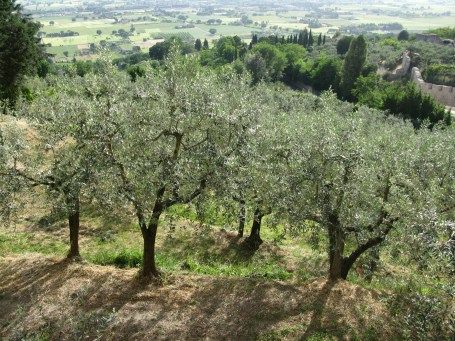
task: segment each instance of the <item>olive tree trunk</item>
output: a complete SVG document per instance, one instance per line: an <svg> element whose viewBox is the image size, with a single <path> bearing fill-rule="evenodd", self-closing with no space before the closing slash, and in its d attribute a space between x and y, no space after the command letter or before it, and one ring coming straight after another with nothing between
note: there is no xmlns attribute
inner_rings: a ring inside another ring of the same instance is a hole
<svg viewBox="0 0 455 341"><path fill-rule="evenodd" d="M79 242L80 218L80 205L79 198L77 197L75 198L67 198L67 203L69 212L68 215L68 220L70 235L70 249L67 258L72 259L80 259Z"/></svg>
<svg viewBox="0 0 455 341"><path fill-rule="evenodd" d="M256 209L254 213L254 217L252 226L250 234L248 238L248 243L255 247L259 247L262 243L263 242L260 236L260 234L262 222L264 215L259 208L256 208Z"/></svg>
<svg viewBox="0 0 455 341"><path fill-rule="evenodd" d="M143 253L142 276L145 277L159 277L160 273L156 266L155 259L155 252L156 236L157 232L158 224L153 225L141 230L142 230L143 242Z"/></svg>
<svg viewBox="0 0 455 341"><path fill-rule="evenodd" d="M240 200L239 203L239 218L238 233L238 237L241 238L244 236L244 231L246 216L246 209L245 200Z"/></svg>
<svg viewBox="0 0 455 341"><path fill-rule="evenodd" d="M160 277L161 274L156 265L155 258L155 251L156 238L159 222L161 215L165 209L162 199L165 191L164 187L158 190L151 217L148 225L145 220L145 217L141 209L137 206L137 215L143 238L143 261L141 273L142 277L155 278Z"/></svg>
<svg viewBox="0 0 455 341"><path fill-rule="evenodd" d="M329 241L329 279L331 280L346 279L347 275L343 254L344 250L345 242L344 234L340 226L336 222L331 222L328 227Z"/></svg>
<svg viewBox="0 0 455 341"><path fill-rule="evenodd" d="M344 231L341 225L337 223L332 222L328 224L329 244L329 279L331 280L346 279L355 262L367 251L381 244L385 239L387 235L393 227L392 223L389 223L384 230L375 237L368 239L365 243L361 244L347 257L343 256L345 245L345 236ZM379 259L379 249L376 249L377 256Z"/></svg>

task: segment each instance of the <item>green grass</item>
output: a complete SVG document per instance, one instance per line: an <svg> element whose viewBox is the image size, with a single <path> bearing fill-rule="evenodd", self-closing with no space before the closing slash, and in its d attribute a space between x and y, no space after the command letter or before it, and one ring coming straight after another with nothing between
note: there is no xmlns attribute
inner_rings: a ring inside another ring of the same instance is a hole
<svg viewBox="0 0 455 341"><path fill-rule="evenodd" d="M47 255L54 255L63 256L67 251L68 246L63 242L56 239L38 237L34 234L30 232L21 232L7 233L2 231L0 234L0 256L4 256L8 254L17 254L29 252L35 252Z"/></svg>
<svg viewBox="0 0 455 341"><path fill-rule="evenodd" d="M218 276L255 277L261 277L282 280L286 280L292 278L292 273L288 272L282 264L279 256L272 254L252 253L242 246L220 244L220 240L216 236L216 232L208 230L196 232L191 230L175 230L172 235L164 235L161 230L161 241L157 248L156 257L157 267L166 272L179 272L183 271L200 274ZM142 242L139 231L133 230L121 232L108 241L100 239L90 242L83 250L83 258L92 263L102 265L112 265L122 268L140 268L142 261Z"/></svg>
<svg viewBox="0 0 455 341"><path fill-rule="evenodd" d="M283 227L270 228L271 223L266 220L262 232L262 238L266 241L256 253L238 243L233 234L212 225L200 225L193 220L196 216L193 207L175 206L163 219L159 228L156 261L159 268L166 274L194 274L238 278L260 278L301 283L326 275L327 267L327 259L323 234L317 235L310 225L303 231L293 236L283 234ZM446 315L446 305L450 300L450 294L447 290L453 285L448 277L430 276L420 272L414 267L389 257L386 246L382 260L384 265L374 277L372 282L368 282L354 271L350 273L348 280L375 293L389 307L392 314L406 323L403 328L409 334L418 327L420 335L443 333L439 327ZM108 219L97 216L88 208L84 213L84 218L82 222L81 247L82 257L88 262L94 264L139 269L142 261L142 238L138 227L126 219ZM12 254L22 254L32 252L55 256L64 257L67 251L67 228L60 222L52 222L45 228L30 227L26 231L0 227L0 257ZM298 334L305 329L305 325L297 324L262 334L260 340L278 340ZM343 334L343 330L327 330L315 329L309 340L331 340ZM376 340L375 330L367 329L357 336L357 340ZM213 221L227 224L216 210L208 210L213 216ZM359 317L371 313L367 307L358 310ZM428 325L423 322L429 319L432 321ZM294 265L292 270L289 266L289 261ZM389 274L393 266L393 275Z"/></svg>

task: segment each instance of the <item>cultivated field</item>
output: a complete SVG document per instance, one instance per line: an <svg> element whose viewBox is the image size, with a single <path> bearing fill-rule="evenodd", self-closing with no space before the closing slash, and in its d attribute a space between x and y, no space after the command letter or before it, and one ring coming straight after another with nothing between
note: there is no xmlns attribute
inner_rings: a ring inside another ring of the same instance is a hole
<svg viewBox="0 0 455 341"><path fill-rule="evenodd" d="M65 0L58 3L42 3L30 0L24 2L25 8L38 20L42 23L43 41L47 44L49 53L55 54L57 60L64 61L83 54L86 58L95 58L102 49L88 53L84 45L95 44L99 47L100 43L108 44L113 43L118 47L116 53L120 55L132 50L133 46L138 46L144 53L160 38L178 35L188 40L201 39L212 41L222 36L237 35L246 40L250 39L252 33L267 35L273 34L286 35L297 32L305 28L311 28L315 33L334 34L338 29L365 24L382 24L399 23L410 31L423 31L438 27L454 25L455 21L455 3L450 1L433 4L426 1L415 2L386 2L366 4L356 2L339 4L307 6L302 5L266 4L262 6L244 3L225 5L220 2L210 7L210 11L206 10L205 5L196 1L189 5L180 5L178 1L172 1L178 5L167 5L166 1L158 3L152 0L149 7L132 2L128 4L118 1L107 3L100 2L90 7L80 3ZM71 31L77 32L78 36L62 37L49 37L49 34L62 32ZM112 33L123 29L130 35L122 37ZM215 33L210 33L210 29L216 29ZM248 19L241 22L242 17Z"/></svg>

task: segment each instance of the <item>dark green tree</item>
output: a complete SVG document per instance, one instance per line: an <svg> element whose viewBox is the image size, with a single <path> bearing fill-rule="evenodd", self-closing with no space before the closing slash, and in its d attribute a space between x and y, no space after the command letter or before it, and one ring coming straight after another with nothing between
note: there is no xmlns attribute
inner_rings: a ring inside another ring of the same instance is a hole
<svg viewBox="0 0 455 341"><path fill-rule="evenodd" d="M307 47L309 42L308 32L307 29L305 29L302 34L303 34L302 37L302 41L301 45L304 45L302 46Z"/></svg>
<svg viewBox="0 0 455 341"><path fill-rule="evenodd" d="M352 40L343 65L342 77L340 87L342 97L347 100L352 101L354 98L351 92L357 79L361 75L362 69L366 61L367 47L365 38L361 35L356 38Z"/></svg>
<svg viewBox="0 0 455 341"><path fill-rule="evenodd" d="M166 42L160 42L149 48L149 54L151 59L158 60L163 60L165 57L169 52L169 44L166 44Z"/></svg>
<svg viewBox="0 0 455 341"><path fill-rule="evenodd" d="M381 109L385 110L394 115L401 117L406 120L410 120L416 129L420 128L425 123L431 128L435 123L442 122L447 125L451 125L451 116L449 112L445 110L444 106L436 102L434 98L421 92L414 84L409 83L404 86L400 84L394 84L388 87L383 100L383 104Z"/></svg>
<svg viewBox="0 0 455 341"><path fill-rule="evenodd" d="M311 81L313 88L319 91L323 91L327 90L331 87L334 91L338 91L340 79L341 64L339 60L335 58L329 58L323 55L316 61L311 72Z"/></svg>
<svg viewBox="0 0 455 341"><path fill-rule="evenodd" d="M203 45L203 49L205 50L209 49L209 44L207 40L208 39L204 39Z"/></svg>
<svg viewBox="0 0 455 341"><path fill-rule="evenodd" d="M214 56L217 60L215 64L220 65L232 62L239 58L241 58L246 54L247 50L247 45L242 41L240 37L236 36L230 37L232 36L226 36L228 37L223 37L218 40L214 48L215 51Z"/></svg>
<svg viewBox="0 0 455 341"><path fill-rule="evenodd" d="M37 73L40 78L45 78L49 73L51 69L51 65L50 62L44 59L40 60L37 67Z"/></svg>
<svg viewBox="0 0 455 341"><path fill-rule="evenodd" d="M397 39L400 41L405 41L409 40L409 32L406 30L402 30L398 35Z"/></svg>
<svg viewBox="0 0 455 341"><path fill-rule="evenodd" d="M338 54L343 55L348 51L352 40L353 40L353 37L351 36L344 36L338 40L336 48Z"/></svg>
<svg viewBox="0 0 455 341"><path fill-rule="evenodd" d="M127 68L127 73L130 75L132 83L133 82L137 82L135 81L139 78L137 77L143 77L146 75L146 71L145 68L140 65L132 65Z"/></svg>
<svg viewBox="0 0 455 341"><path fill-rule="evenodd" d="M263 42L256 45L251 52L254 54L259 54L265 62L266 67L267 75L263 80L272 81L277 81L281 79L284 70L286 66L287 60L286 55L278 47L268 43ZM258 58L255 60L259 60Z"/></svg>
<svg viewBox="0 0 455 341"><path fill-rule="evenodd" d="M13 0L0 0L0 100L5 114L8 106L14 106L20 93L20 88L24 78L27 75L36 73L39 61L43 59L44 55L43 47L37 35L40 27L39 23L33 21L31 17L22 13L22 7Z"/></svg>
<svg viewBox="0 0 455 341"><path fill-rule="evenodd" d="M268 75L267 65L265 60L264 59L259 53L255 53L248 56L247 57L245 61L245 65L248 71L251 73L252 77L252 84L256 84L263 80L267 80L269 78Z"/></svg>
<svg viewBox="0 0 455 341"><path fill-rule="evenodd" d="M178 37L172 37L162 42L158 43L153 46L149 48L149 55L151 59L158 60L164 60L167 55L168 55L170 51L172 46L178 47L183 55L188 54L194 51L194 45L183 41Z"/></svg>
<svg viewBox="0 0 455 341"><path fill-rule="evenodd" d="M320 33L318 37L317 44L319 47L322 43L322 33Z"/></svg>
<svg viewBox="0 0 455 341"><path fill-rule="evenodd" d="M307 51L303 46L296 44L287 44L279 46L280 51L284 53L287 61L283 74L282 80L287 84L292 85L297 81L302 80L301 73L302 64L304 64L306 57Z"/></svg>
<svg viewBox="0 0 455 341"><path fill-rule="evenodd" d="M88 61L76 61L75 64L76 70L76 74L81 77L83 77L87 74L93 71L93 62L90 60L86 60Z"/></svg>
<svg viewBox="0 0 455 341"><path fill-rule="evenodd" d="M198 52L199 51L202 49L202 43L200 39L196 39L195 44L195 48Z"/></svg>
<svg viewBox="0 0 455 341"><path fill-rule="evenodd" d="M299 32L298 39L298 41L297 41L299 45L304 45L304 31L300 31L302 32Z"/></svg>
<svg viewBox="0 0 455 341"><path fill-rule="evenodd" d="M324 35L323 38L322 44L325 45L326 41L326 35Z"/></svg>
<svg viewBox="0 0 455 341"><path fill-rule="evenodd" d="M313 46L314 44L314 37L312 33L312 32L311 28L308 36L308 46Z"/></svg>

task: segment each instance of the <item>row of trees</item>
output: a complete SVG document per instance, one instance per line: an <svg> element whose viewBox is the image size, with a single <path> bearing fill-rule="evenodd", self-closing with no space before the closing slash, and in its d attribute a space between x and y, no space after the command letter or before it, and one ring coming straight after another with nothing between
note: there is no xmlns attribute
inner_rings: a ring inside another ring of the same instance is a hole
<svg viewBox="0 0 455 341"><path fill-rule="evenodd" d="M221 206L236 202L241 218L245 211L254 212L251 245L260 244L261 219L268 214L276 224L285 224L296 232L315 227L326 234L330 280L345 278L357 259L373 247L380 247L386 239L391 243L401 243L400 247L416 246L414 253L429 249L443 263L442 251L448 242L448 222L453 216L455 206L454 135L451 129L416 130L411 125L397 119L385 117L381 112L363 107L357 109L329 94L318 97L281 88L263 82L253 87L248 76L238 75L232 65L225 66L222 73L201 67L197 60L174 51L161 68L151 70L134 82L124 73L107 64L97 72L83 77L50 77L47 81L35 80L30 103L23 103L16 115L26 120L27 126L17 120L1 126L0 162L2 213L11 213L14 198L36 186L45 187L51 199L67 213L71 244L69 257L79 257L78 236L80 213L85 202L95 203L100 212L128 206L136 219L144 242L142 276L160 276L155 261L155 239L163 213L174 205L189 205L195 200L209 200Z"/></svg>
<svg viewBox="0 0 455 341"><path fill-rule="evenodd" d="M259 38L257 34L253 34L252 39L250 45L250 49L256 44L262 42L266 42L272 44L296 44L304 46L305 48L309 48L316 44L319 46L326 44L326 35L319 34L316 41L311 30L304 29L297 34L293 35L278 37L280 36L275 35L264 37Z"/></svg>
<svg viewBox="0 0 455 341"><path fill-rule="evenodd" d="M427 121L431 124L442 122L449 125L451 121L450 114L430 96L422 94L416 87L410 84L392 84L383 80L375 74L378 67L367 63L368 48L366 40L363 36L353 37L341 37L336 44L337 53L343 56L332 55L322 52L316 56L310 55L302 45L298 44L276 41L274 36L257 40L253 39L250 49L239 37L221 37L211 49L202 51L200 59L202 65L217 68L231 62L239 73L247 71L252 75L253 83L282 81L292 87L311 86L315 91L320 92L332 89L341 99L388 111L392 114L412 121L417 128Z"/></svg>

